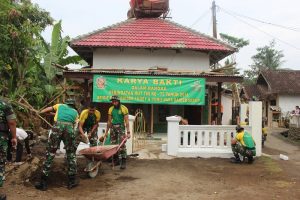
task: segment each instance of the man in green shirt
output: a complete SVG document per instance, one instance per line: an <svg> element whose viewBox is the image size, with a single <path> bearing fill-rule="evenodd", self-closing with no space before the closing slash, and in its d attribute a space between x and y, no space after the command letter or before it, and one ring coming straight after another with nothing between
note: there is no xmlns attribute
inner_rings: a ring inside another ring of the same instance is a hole
<svg viewBox="0 0 300 200"><path fill-rule="evenodd" d="M0 187L4 186L3 185L3 178L5 171L5 165L7 154L8 142L9 134L11 137L11 143L13 147L16 147L17 143L16 134L16 117L10 104L7 103L0 99ZM6 199L6 195L2 194L0 196L0 200L4 200Z"/></svg>
<svg viewBox="0 0 300 200"><path fill-rule="evenodd" d="M65 146L68 164L68 190L78 185L76 178L77 171L76 154L76 145L74 129L74 125L78 117L78 113L75 107L75 102L73 99L69 99L63 104L57 104L51 107L46 108L40 112L41 114L49 112L56 112L54 119L55 122L52 131L51 135L49 136L46 151L46 159L44 162L42 169L41 181L35 185L36 189L42 190L43 191L47 190L47 180L49 176L51 166L57 150L59 147L61 141L63 141Z"/></svg>
<svg viewBox="0 0 300 200"><path fill-rule="evenodd" d="M105 135L106 137L108 134L108 130L110 129L111 144L120 144L122 141L124 137L130 138L131 137L130 133L129 124L128 110L126 106L122 105L118 96L112 96L111 101L113 106L110 107L108 113L108 120ZM126 167L126 160L127 154L125 145L123 145L120 149L119 155L115 155L113 158L115 163L118 164L121 158L121 164L120 169L125 169ZM127 131L125 135L125 126Z"/></svg>

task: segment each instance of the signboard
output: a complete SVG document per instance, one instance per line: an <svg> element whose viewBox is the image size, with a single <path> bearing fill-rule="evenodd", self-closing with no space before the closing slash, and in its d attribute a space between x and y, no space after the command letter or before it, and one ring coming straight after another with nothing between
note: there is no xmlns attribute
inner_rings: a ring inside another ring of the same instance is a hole
<svg viewBox="0 0 300 200"><path fill-rule="evenodd" d="M158 104L181 105L205 105L205 84L206 82L204 78L171 77L157 76L143 76L109 75L94 75L93 80L93 102L110 102L111 95L118 95L123 103L146 104Z"/></svg>

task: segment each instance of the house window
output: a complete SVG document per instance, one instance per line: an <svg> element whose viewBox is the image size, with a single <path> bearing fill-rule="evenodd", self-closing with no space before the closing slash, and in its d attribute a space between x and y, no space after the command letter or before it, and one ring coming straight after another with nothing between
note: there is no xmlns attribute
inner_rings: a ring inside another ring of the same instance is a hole
<svg viewBox="0 0 300 200"><path fill-rule="evenodd" d="M270 103L271 106L276 106L276 100L271 100Z"/></svg>

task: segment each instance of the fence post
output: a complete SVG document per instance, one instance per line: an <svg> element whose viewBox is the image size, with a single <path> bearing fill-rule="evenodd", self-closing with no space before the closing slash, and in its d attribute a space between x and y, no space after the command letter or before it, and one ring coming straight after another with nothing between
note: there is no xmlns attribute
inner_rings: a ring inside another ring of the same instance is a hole
<svg viewBox="0 0 300 200"><path fill-rule="evenodd" d="M252 135L255 141L256 145L256 156L261 156L262 150L262 102L258 101L253 101L249 102L249 124L252 128Z"/></svg>
<svg viewBox="0 0 300 200"><path fill-rule="evenodd" d="M179 127L180 117L175 116L171 116L166 118L168 123L167 130L167 154L171 156L177 156L177 152L179 143Z"/></svg>
<svg viewBox="0 0 300 200"><path fill-rule="evenodd" d="M127 154L129 155L133 153L133 145L134 131L133 124L135 120L135 116L129 115L129 125L131 136L131 138L127 140L126 145L127 150Z"/></svg>

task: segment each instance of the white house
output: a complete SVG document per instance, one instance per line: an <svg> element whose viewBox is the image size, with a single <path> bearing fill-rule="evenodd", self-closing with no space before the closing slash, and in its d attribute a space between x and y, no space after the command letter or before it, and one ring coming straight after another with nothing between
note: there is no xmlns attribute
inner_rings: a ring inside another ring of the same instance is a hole
<svg viewBox="0 0 300 200"><path fill-rule="evenodd" d="M79 70L72 70L63 72L65 77L84 81L85 85L83 98L92 99L93 92L92 87L94 75L114 75L120 77L129 75L137 77L144 77L163 76L173 78L201 78L205 79L205 103L202 105L172 105L159 102L155 104L139 103L139 104L128 102L126 104L132 115L138 109L142 109L144 113L147 123L147 129L150 133L157 132L166 132L167 126L166 117L173 115L179 115L188 119L190 124L210 124L212 120L211 101L213 96L221 98L221 87L223 83L234 83L242 81L242 77L238 76L210 72L210 66L216 63L227 56L235 52L234 48L221 41L180 25L169 20L157 18L143 18L139 19L130 19L114 25L106 27L76 38L71 41L70 47L89 63L90 67ZM226 108L225 119L223 123L229 124L231 115L231 101L225 98L222 102ZM109 105L107 99L101 103L100 110L103 114L107 112ZM104 114L101 121L106 121L108 117ZM121 95L121 99L127 97Z"/></svg>
<svg viewBox="0 0 300 200"><path fill-rule="evenodd" d="M249 100L255 98L259 100L263 101L263 117L267 120L266 124L269 126L278 126L281 122L281 118L286 116L290 112L295 109L296 106L300 106L300 70L269 70L267 71L262 71L258 77L257 81L255 85L245 86L244 87L241 94L245 98Z"/></svg>

